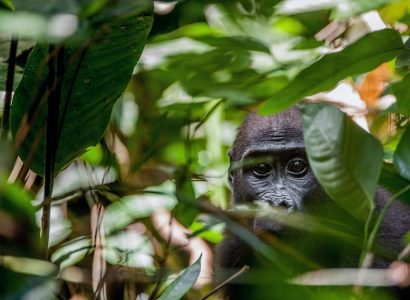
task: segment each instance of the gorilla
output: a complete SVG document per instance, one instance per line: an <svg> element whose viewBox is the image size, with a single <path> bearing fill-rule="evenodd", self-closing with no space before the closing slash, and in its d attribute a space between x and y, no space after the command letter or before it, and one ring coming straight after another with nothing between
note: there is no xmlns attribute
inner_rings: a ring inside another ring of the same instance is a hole
<svg viewBox="0 0 410 300"><path fill-rule="evenodd" d="M282 227L270 219L254 217L250 218L246 224L251 232L265 238L283 241L319 264L320 267L358 267L363 239L363 225L331 200L319 183L309 166L304 144L302 118L298 108L294 107L289 110L272 116L260 116L254 113L249 114L239 129L235 140L229 154L231 167L228 179L231 188L234 205L249 204L260 202L281 208L286 211L295 211L326 218L347 226L349 232L358 239L349 243L342 239L329 238L320 234L308 234L302 230L294 230ZM217 273L224 274L225 280L228 275L224 271L235 273L245 265L250 266L250 270L224 286L224 299L234 300L247 299L300 299L302 294L306 300L309 293L303 293L303 287L289 284L287 289L278 290L274 287L284 275L283 271L276 270L250 245L240 237L228 232L224 242L217 248ZM377 239L377 256L372 266L384 268L392 261L403 248L402 238L410 229L410 210L408 206L396 200L383 220ZM381 211L391 194L379 187L375 195L376 211ZM409 296L408 289L398 289L389 294L404 299ZM305 271L288 261L289 271L287 275ZM279 259L288 259L286 250Z"/></svg>

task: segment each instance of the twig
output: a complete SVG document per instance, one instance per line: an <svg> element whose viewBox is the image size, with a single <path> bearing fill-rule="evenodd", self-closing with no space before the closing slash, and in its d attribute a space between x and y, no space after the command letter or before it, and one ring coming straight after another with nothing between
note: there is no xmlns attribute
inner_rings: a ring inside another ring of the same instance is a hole
<svg viewBox="0 0 410 300"><path fill-rule="evenodd" d="M249 270L249 266L245 265L240 270L224 281L215 288L212 291L202 298L201 299L201 300L205 300L216 293L220 290L230 282L236 278Z"/></svg>
<svg viewBox="0 0 410 300"><path fill-rule="evenodd" d="M367 251L371 251L372 248L377 236L379 229L384 218L387 212L396 199L401 195L407 191L410 190L410 184L395 194L391 196L389 200L383 208L380 214L377 219L372 231L370 234L368 243L367 244Z"/></svg>
<svg viewBox="0 0 410 300"><path fill-rule="evenodd" d="M50 214L52 198L52 193L54 182L55 168L55 161L57 148L59 113L60 108L62 85L62 80L64 69L64 51L62 46L57 49L51 44L49 48L48 75L47 80L48 84L47 113L46 143L45 158L45 164L44 171L45 175L44 192L43 207L41 233L41 237L46 249L46 257L48 257L48 246L50 226ZM57 69L56 67L55 56L57 56Z"/></svg>
<svg viewBox="0 0 410 300"><path fill-rule="evenodd" d="M10 126L10 114L12 94L13 90L14 76L16 60L16 56L18 40L16 38L12 38L10 44L8 63L7 75L5 88L4 107L2 118L2 138L7 138L8 133Z"/></svg>

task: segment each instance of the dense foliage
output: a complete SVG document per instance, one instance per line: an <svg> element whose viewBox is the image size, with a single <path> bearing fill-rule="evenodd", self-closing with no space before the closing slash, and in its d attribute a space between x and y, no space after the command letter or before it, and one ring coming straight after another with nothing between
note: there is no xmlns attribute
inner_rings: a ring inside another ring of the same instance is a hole
<svg viewBox="0 0 410 300"><path fill-rule="evenodd" d="M377 186L382 186L393 193L389 202L400 201L410 204L410 38L410 4L407 0L349 1L247 0L229 1L75 0L53 1L0 0L0 81L2 116L0 152L0 299L75 299L182 299L219 298L211 292L212 248L223 240L224 227L242 237L275 269L300 271L283 273L281 279L271 278L274 289L284 296L290 289L295 298L335 299L388 297L372 288L358 289L358 285L372 286L373 273L364 274L361 282L346 282L342 271L316 274L316 285L345 287L316 289L310 287L310 276L294 277L322 266L303 257L303 250L310 242L300 244L298 249L250 234L237 220L255 213L253 208L227 211L229 200L227 152L235 136L235 129L249 110L267 114L280 112L296 104L300 105L304 120L305 140L311 167L328 194L349 214L363 223L363 242L359 246L365 259L375 252L374 241L383 214L375 214L373 199ZM339 225L300 214L287 218L273 211L268 216L307 233L335 240L341 251L352 244L352 238ZM403 251L396 260L407 260L410 237L403 241ZM410 278L403 278L403 285L409 284Z"/></svg>

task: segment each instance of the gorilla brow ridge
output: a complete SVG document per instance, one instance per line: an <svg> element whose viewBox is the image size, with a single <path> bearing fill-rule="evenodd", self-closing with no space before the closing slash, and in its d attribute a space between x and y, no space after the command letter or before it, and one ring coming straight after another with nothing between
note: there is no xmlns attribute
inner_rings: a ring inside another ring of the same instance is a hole
<svg viewBox="0 0 410 300"><path fill-rule="evenodd" d="M303 129L300 111L295 107L294 107L281 113L269 116L260 116L255 113L251 113L247 115L242 125L238 128L237 135L230 151L230 157L232 161L239 160L243 152L247 145L248 141L253 140L256 136L256 134L263 134L274 130L280 134L283 133L291 134L292 132L299 133L303 136Z"/></svg>

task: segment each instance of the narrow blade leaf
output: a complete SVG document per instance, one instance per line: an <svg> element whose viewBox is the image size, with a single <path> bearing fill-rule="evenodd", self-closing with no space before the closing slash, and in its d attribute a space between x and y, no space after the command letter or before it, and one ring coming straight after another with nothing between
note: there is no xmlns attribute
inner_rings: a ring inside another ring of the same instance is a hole
<svg viewBox="0 0 410 300"><path fill-rule="evenodd" d="M180 275L169 285L158 299L159 300L178 300L182 298L189 290L193 286L197 279L199 275L201 268L201 255L195 262L183 271L181 275Z"/></svg>

